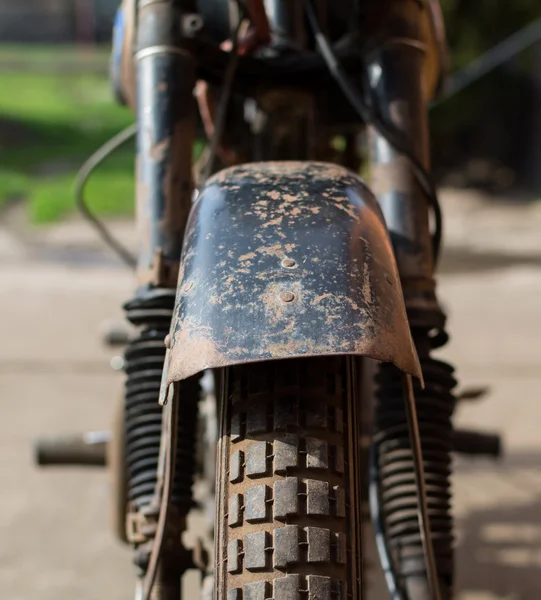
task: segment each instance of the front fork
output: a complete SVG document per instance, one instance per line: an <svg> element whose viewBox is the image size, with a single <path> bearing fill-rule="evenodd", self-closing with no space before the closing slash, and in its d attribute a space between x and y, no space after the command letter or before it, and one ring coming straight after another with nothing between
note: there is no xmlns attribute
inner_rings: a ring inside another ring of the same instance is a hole
<svg viewBox="0 0 541 600"><path fill-rule="evenodd" d="M372 187L380 203L391 236L411 325L415 328L427 324L432 328L443 329L444 318L437 300L435 290L435 260L429 224L429 207L426 193L419 183L410 162L372 125L369 132ZM407 39L395 41L383 50L375 54L366 69L373 102L377 108L381 121L397 133L418 163L429 173L430 169L430 156L427 103L422 89L424 60L424 51L416 44Z"/></svg>
<svg viewBox="0 0 541 600"><path fill-rule="evenodd" d="M443 599L450 598L453 578L453 530L450 489L452 434L451 417L455 406L453 369L449 365L431 358L431 351L446 342L445 317L436 299L434 274L435 266L427 197L416 177L410 161L396 150L374 126L369 131L372 185L381 205L392 240L404 294L411 329L424 373L425 389L416 388L416 399L425 463L425 476L430 483L431 493L428 502L433 541ZM398 583L407 598L429 600L431 596L427 585L421 539L416 510L417 502L414 472L399 372L384 364L376 377L377 385L374 428L380 477L380 499L386 537L399 579ZM429 171L429 145L427 100L422 88L426 50L414 25L421 21L410 12L382 47L370 56L366 66L370 100L382 122L397 133L414 158Z"/></svg>
<svg viewBox="0 0 541 600"><path fill-rule="evenodd" d="M193 96L196 80L196 66L193 57L183 46L182 24L191 3L174 0L142 0L139 5L137 50L135 55L137 90L137 120L138 124L136 178L137 184L137 222L140 244L138 260L138 278L141 285L171 288L176 287L184 230L190 209L193 190L192 167L192 150L195 139L196 114Z"/></svg>
<svg viewBox="0 0 541 600"><path fill-rule="evenodd" d="M172 309L183 235L193 192L191 155L195 132L193 91L196 77L194 59L183 46L182 18L194 10L191 1L142 0L139 5L138 41L136 54L138 139L137 172L137 220L141 245L138 262L139 290L135 299L127 305L128 318L143 328L141 355L149 336L157 343L167 331ZM431 445L434 427L442 447L431 449L437 473L432 473L429 464L425 465L426 472L434 477L444 498L449 496L448 476L451 428L450 417L455 404L451 393L454 383L450 369L430 359L431 332L443 331L444 317L435 296L434 271L427 201L408 164L376 130L371 131L371 159L375 186L393 241L412 329L427 381L427 391L417 395L425 447ZM426 106L422 91L423 55L418 43L409 43L407 36L390 43L372 57L367 66L374 103L381 111L381 118L400 132L418 160L427 168L429 150ZM394 463L413 477L412 462L392 452L396 445L408 446L407 432L400 429L406 421L395 373L381 371L375 425L380 439L379 454L382 463ZM384 477L381 484L388 499L382 510L388 521L387 538L400 549L394 554L409 597L426 598L424 568L418 535L418 526L404 515L405 529L394 530L389 524L401 509L394 501L393 482L387 482ZM141 534L144 529L151 531L159 494L136 498L140 487L134 482L131 495L132 519L138 544L137 563L144 572L153 537ZM154 594L156 600L180 597L179 557L182 549L177 535L165 546ZM451 527L448 507L439 501L431 513L437 515L432 524L439 537L437 548L438 566L442 581L451 583L452 576ZM129 369L127 401L130 401L130 389L138 386L141 374L136 365ZM176 512L180 522L170 525L170 531L179 531L187 508L181 503L183 509ZM137 340L128 348L127 357L138 356ZM164 348L156 363L156 375L165 353ZM140 477L138 469L132 467L133 479ZM183 407L190 404L189 398L183 398ZM155 403L154 391L147 399ZM156 443L152 452L160 453ZM133 434L129 421L126 428Z"/></svg>
<svg viewBox="0 0 541 600"><path fill-rule="evenodd" d="M196 11L192 0L138 0L137 36L134 60L136 76L137 150L136 175L136 214L139 244L137 267L138 290L134 298L125 305L127 319L140 328L140 334L126 349L125 435L128 497L127 534L135 549L135 562L141 576L146 573L156 532L162 487L159 482L160 448L163 443L162 410L158 403L160 385L166 351L164 340L169 331L174 305L184 230L190 210L193 191L192 168L192 151L195 139L196 116L193 94L196 81L196 66L194 58L184 45L184 28ZM183 414L177 425L176 476L170 498L171 508L151 600L178 600L181 596L181 576L186 569L195 567L193 559L182 547L181 534L185 527L185 519L193 503L191 490L195 468L195 452L199 387L197 380L182 382Z"/></svg>

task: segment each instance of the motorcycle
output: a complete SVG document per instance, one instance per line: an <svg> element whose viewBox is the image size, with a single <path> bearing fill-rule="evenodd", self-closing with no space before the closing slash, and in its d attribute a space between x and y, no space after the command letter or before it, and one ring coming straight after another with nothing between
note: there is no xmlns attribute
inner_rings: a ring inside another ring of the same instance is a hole
<svg viewBox="0 0 541 600"><path fill-rule="evenodd" d="M110 464L115 474L114 497L117 535L134 548L138 600L179 600L183 573L198 568L207 594L218 600L361 600L365 584L362 549L368 503L390 596L394 599L449 599L453 597L453 526L450 485L452 452L499 454L499 438L453 430L452 417L457 401L453 368L432 355L447 342L446 318L436 294L436 270L442 238L442 215L430 173L428 107L442 85L445 71L445 41L439 4L431 0L236 0L124 0L117 20L113 58L113 78L118 98L136 112L136 148L138 257L124 256L136 269L137 289L124 311L138 332L125 341L126 387L113 433L41 445L40 463ZM186 549L181 538L194 503L193 486L200 462L216 474L213 562L202 545ZM198 130L209 139L200 159L194 160ZM199 435L201 414L206 414L207 434ZM209 398L216 399L213 410L199 410Z"/></svg>

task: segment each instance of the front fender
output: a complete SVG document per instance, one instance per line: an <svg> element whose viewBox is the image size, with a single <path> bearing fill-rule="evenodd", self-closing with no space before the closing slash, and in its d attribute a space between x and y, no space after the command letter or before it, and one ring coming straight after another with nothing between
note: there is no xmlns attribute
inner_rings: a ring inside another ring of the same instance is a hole
<svg viewBox="0 0 541 600"><path fill-rule="evenodd" d="M383 362L391 362L404 371L421 378L421 369L411 337L398 274L388 234L377 200L358 177L344 168L324 163L285 162L247 164L220 172L207 183L194 204L186 231L168 361L167 383L183 379L206 369L264 360L319 355L364 355Z"/></svg>

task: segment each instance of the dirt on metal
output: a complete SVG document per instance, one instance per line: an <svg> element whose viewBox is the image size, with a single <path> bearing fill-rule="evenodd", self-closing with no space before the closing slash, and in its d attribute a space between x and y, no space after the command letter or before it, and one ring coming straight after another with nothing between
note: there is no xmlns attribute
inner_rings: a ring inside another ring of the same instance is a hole
<svg viewBox="0 0 541 600"><path fill-rule="evenodd" d="M388 234L376 199L355 174L339 166L323 163L278 162L249 164L227 169L211 178L199 196L186 235L185 252L181 262L176 314L174 318L168 382L178 381L205 369L285 357L342 354L362 354L384 362L392 362L419 378L421 374L416 353L411 340L398 275Z"/></svg>

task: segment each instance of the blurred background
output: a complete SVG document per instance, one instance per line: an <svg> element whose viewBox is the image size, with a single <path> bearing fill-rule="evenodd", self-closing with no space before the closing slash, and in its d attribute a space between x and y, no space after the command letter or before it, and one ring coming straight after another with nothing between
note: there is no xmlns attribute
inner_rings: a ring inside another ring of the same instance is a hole
<svg viewBox="0 0 541 600"><path fill-rule="evenodd" d="M39 435L108 428L123 377L109 366L116 353L102 344L106 326L122 319L121 305L133 294L133 278L74 213L73 178L82 162L110 137L132 122L131 112L114 104L108 81L109 42L117 0L0 0L0 481L0 593L9 600L106 598L110 600L132 597L131 553L116 543L110 530L109 485L105 471L76 469L40 471L33 465L32 443ZM505 434L505 457L496 463L483 459L457 461L455 512L458 518L457 559L459 600L537 600L541 586L541 318L541 45L540 41L432 110L433 160L446 222L445 250L441 266L440 297L449 314L450 343L441 354L455 365L462 387L489 387L486 400L461 403L456 418L461 426ZM541 18L537 0L443 0L454 72L506 37ZM133 247L133 148L128 145L100 167L88 186L89 204L127 245Z"/></svg>

